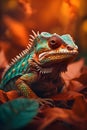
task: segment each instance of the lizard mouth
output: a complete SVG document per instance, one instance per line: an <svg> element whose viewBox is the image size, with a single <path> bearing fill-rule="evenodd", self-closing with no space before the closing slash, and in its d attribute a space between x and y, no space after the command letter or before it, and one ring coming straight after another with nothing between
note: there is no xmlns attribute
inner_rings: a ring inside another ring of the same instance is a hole
<svg viewBox="0 0 87 130"><path fill-rule="evenodd" d="M75 48L72 52L72 50L70 51L63 49L61 51L57 50L54 51L44 52L40 54L39 55L39 62L43 65L49 64L47 65L52 64L53 64L68 60L68 59L72 59L76 57L78 53L78 52Z"/></svg>

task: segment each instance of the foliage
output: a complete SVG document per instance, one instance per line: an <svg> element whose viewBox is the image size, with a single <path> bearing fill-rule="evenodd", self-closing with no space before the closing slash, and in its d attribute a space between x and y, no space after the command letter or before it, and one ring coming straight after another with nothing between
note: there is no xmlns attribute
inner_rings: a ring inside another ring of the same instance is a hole
<svg viewBox="0 0 87 130"><path fill-rule="evenodd" d="M0 129L3 130L12 130L18 128L20 128L24 126L30 122L31 122L33 118L34 118L38 111L38 103L32 100L21 98L17 99L16 99L12 101L10 101L0 106Z"/></svg>

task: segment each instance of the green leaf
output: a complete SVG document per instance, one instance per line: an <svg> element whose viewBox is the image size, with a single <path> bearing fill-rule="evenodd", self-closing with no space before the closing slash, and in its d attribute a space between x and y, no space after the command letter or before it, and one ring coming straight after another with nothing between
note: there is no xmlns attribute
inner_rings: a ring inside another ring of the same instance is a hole
<svg viewBox="0 0 87 130"><path fill-rule="evenodd" d="M39 105L37 101L36 103L36 101L23 98L21 98L11 101L8 102L0 106L0 129L3 130L11 130L23 127L24 126L30 122L35 117L38 112L38 109Z"/></svg>

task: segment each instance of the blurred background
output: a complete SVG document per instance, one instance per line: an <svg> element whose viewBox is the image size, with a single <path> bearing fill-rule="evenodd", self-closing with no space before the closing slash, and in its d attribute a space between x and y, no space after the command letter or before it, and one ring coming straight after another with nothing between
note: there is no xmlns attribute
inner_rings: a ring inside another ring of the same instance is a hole
<svg viewBox="0 0 87 130"><path fill-rule="evenodd" d="M33 33L31 32L32 28L33 30L42 32L43 31L47 31L51 33L53 33L55 32L61 35L64 34L68 33L71 34L71 35L75 41L75 42L79 47L79 54L78 59L82 57L85 58L87 64L87 8L87 0L42 0L44 1L38 0L0 0L0 67L2 67L2 68L11 61L11 57L12 58L18 54L24 49L25 49L29 41L29 34Z"/></svg>

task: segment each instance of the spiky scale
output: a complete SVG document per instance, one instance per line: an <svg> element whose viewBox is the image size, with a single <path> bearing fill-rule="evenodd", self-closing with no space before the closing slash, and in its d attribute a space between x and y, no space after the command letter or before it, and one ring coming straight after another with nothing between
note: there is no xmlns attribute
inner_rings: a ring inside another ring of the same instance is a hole
<svg viewBox="0 0 87 130"><path fill-rule="evenodd" d="M32 32L33 33L36 38L37 36L37 35L33 29Z"/></svg>
<svg viewBox="0 0 87 130"><path fill-rule="evenodd" d="M29 36L34 40L36 38L32 35Z"/></svg>
<svg viewBox="0 0 87 130"><path fill-rule="evenodd" d="M33 39L30 38L29 41L32 42L33 42Z"/></svg>

